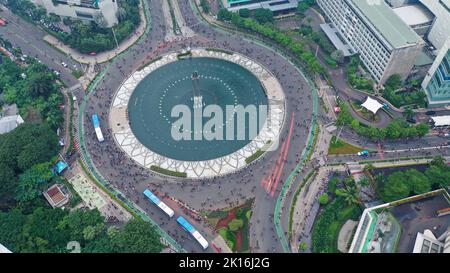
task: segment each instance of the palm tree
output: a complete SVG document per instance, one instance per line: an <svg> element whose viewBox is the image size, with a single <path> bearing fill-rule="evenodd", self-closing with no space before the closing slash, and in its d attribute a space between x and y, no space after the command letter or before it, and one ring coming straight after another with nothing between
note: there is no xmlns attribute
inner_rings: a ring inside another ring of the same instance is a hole
<svg viewBox="0 0 450 273"><path fill-rule="evenodd" d="M370 182L369 184L369 179L365 176L361 178L359 182L359 183L362 187L366 187L369 186Z"/></svg>
<svg viewBox="0 0 450 273"><path fill-rule="evenodd" d="M368 163L370 164L365 165L363 169L364 172L368 172L371 173L375 168L373 164L372 163Z"/></svg>
<svg viewBox="0 0 450 273"><path fill-rule="evenodd" d="M359 193L356 187L357 186L351 186L341 189L337 189L335 193L338 196L342 197L349 206L355 204L360 204L359 195Z"/></svg>

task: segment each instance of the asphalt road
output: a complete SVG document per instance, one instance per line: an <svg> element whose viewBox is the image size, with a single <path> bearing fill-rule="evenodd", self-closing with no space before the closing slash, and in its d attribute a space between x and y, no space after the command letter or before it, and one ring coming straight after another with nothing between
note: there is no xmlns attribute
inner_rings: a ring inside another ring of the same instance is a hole
<svg viewBox="0 0 450 273"><path fill-rule="evenodd" d="M109 107L113 96L123 80L145 61L147 55L156 56L188 46L193 47L215 47L236 51L258 61L270 69L279 80L287 96L287 118L294 112L296 124L291 142L291 146L281 178L283 182L297 164L296 159L304 148L311 118L312 107L310 89L297 70L283 58L268 48L256 44L241 37L213 30L209 26L199 21L192 9L188 0L178 2L185 21L197 35L180 42L171 42L164 48L154 51L166 35L164 28L165 21L162 17L161 6L158 1L150 1L153 28L142 44L135 46L113 65L99 84L89 100L85 116L86 143L99 171L116 187L122 191L128 198L139 205L152 217L189 252L202 252L199 246L186 238L185 234L173 220L167 221L157 207L148 204L141 193L145 187L154 191L160 196L170 197L188 205L196 210L210 210L228 207L243 203L245 199L254 198L255 202L250 229L251 236L250 241L254 252L278 252L282 251L274 230L273 217L276 198L282 185L280 182L273 198L269 196L259 183L272 167L279 155L279 151L269 153L255 164L235 174L208 180L197 180L168 178L160 176L140 167L126 157L114 143L109 130L105 130L105 143L98 144L89 118L94 112L98 113L103 121L108 120ZM211 241L216 236L207 223L195 221L181 209L172 204L177 214L183 214L194 223L195 227ZM285 127L281 136L286 137L288 128ZM104 121L102 125L105 129L107 125ZM170 200L164 199L170 204Z"/></svg>
<svg viewBox="0 0 450 273"><path fill-rule="evenodd" d="M72 75L72 69L76 68L81 70L85 68L80 64L76 62L66 55L52 47L43 40L43 38L47 33L35 26L25 21L19 17L11 13L6 7L2 6L2 11L0 11L0 17L6 18L8 21L8 25L0 27L0 35L8 40L15 47L20 47L23 54L37 58L47 65L49 67L61 73L61 79L65 82L68 87L78 84L78 80ZM69 66L66 69L62 64L63 61Z"/></svg>
<svg viewBox="0 0 450 273"><path fill-rule="evenodd" d="M160 176L139 166L125 156L123 152L115 145L107 125L110 104L114 94L120 86L124 79L144 63L159 55L186 47L212 47L223 48L241 53L263 64L273 72L281 83L287 98L287 117L294 113L295 125L290 149L280 181L284 181L294 168L305 144L312 113L311 91L297 70L283 58L269 49L253 42L239 35L234 35L221 31L214 30L197 18L188 0L178 0L183 18L196 35L183 41L173 41L163 48L157 49L162 45L165 38L165 22L159 1L149 1L152 23L152 30L142 43L134 45L119 59L110 68L89 98L84 118L85 137L88 149L98 169L106 179L123 192L125 196L145 210L159 225L171 235L189 252L203 252L199 245L184 231L180 228L174 219L169 220L159 209L144 199L142 192L146 187L153 191L175 210L177 215L184 215L211 242L215 235L213 228L203 221L195 221L193 214L171 199L175 199L196 210L209 210L220 209L243 203L245 199L254 198L255 202L250 227L250 241L253 252L282 252L281 246L274 230L273 215L276 199L283 184L280 182L272 198L260 184L261 180L271 170L280 154L280 150L268 153L254 164L234 174L207 180L178 179ZM20 46L25 54L37 57L50 67L61 72L62 78L69 87L78 83L69 70L62 67L61 60L71 65L75 64L69 57L52 48L42 40L44 32L3 10L0 14L11 22L7 27L0 27L0 35L4 36L16 46ZM441 145L446 139L433 136L420 139L384 143L384 150ZM419 151L404 151L397 153L385 153L385 158L424 155L448 155L449 149ZM90 118L93 113L99 113L106 141L100 144L96 140ZM376 149L376 143L356 136L345 129L340 137L365 147ZM329 162L343 162L359 160L356 156L329 157ZM297 179L298 182L317 162L313 159ZM287 138L288 125L282 131L282 140ZM373 155L369 159L379 159L379 155ZM295 192L295 186L290 189ZM285 123L289 124L289 117ZM106 69L106 64L101 66Z"/></svg>

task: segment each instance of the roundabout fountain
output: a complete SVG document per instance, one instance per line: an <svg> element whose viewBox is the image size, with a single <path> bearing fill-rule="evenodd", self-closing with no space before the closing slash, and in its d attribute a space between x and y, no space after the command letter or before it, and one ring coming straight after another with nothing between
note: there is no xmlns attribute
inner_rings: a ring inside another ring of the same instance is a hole
<svg viewBox="0 0 450 273"><path fill-rule="evenodd" d="M277 148L277 139L283 126L285 115L285 98L280 84L272 74L263 66L240 54L209 49L194 49L182 55L176 52L164 55L136 71L124 81L116 93L112 102L109 117L110 126L116 143L128 156L145 168L152 169L156 168L184 174L191 178L202 178L222 175L237 171L250 163L247 159L256 153ZM244 115L239 115L240 111L244 111Z"/></svg>

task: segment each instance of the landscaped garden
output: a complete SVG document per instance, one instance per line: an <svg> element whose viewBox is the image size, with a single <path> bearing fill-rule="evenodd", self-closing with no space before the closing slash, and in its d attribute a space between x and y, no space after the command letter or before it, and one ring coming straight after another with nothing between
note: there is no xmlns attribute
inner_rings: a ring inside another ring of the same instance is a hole
<svg viewBox="0 0 450 273"><path fill-rule="evenodd" d="M332 155L353 154L360 152L362 148L352 145L346 142L341 139L336 139L336 136L333 136L330 142L329 150L328 151L328 155Z"/></svg>
<svg viewBox="0 0 450 273"><path fill-rule="evenodd" d="M374 81L368 76L364 75L362 72L363 70L361 66L361 61L359 57L360 56L353 56L347 66L347 76L349 84L354 88L364 91L371 92L373 92Z"/></svg>
<svg viewBox="0 0 450 273"><path fill-rule="evenodd" d="M374 175L373 171L370 171L368 176L374 183L377 195L381 197L385 202L389 202L424 193L444 187L448 187L450 184L450 168L442 157L436 157L424 171L418 169L413 167L387 175L383 172L380 172Z"/></svg>
<svg viewBox="0 0 450 273"><path fill-rule="evenodd" d="M351 178L347 178L340 182L337 178L332 178L328 186L328 192L319 199L322 207L315 221L312 232L312 249L314 253L338 253L337 243L340 229L349 219L357 221L362 213L362 209L360 205L359 192L353 179Z"/></svg>
<svg viewBox="0 0 450 273"><path fill-rule="evenodd" d="M411 81L403 84L401 78L398 74L394 74L388 79L384 85L384 89L381 91L384 98L396 107L401 107L406 105L425 108L427 105L427 101L425 93L421 89L419 81Z"/></svg>
<svg viewBox="0 0 450 273"><path fill-rule="evenodd" d="M378 122L380 118L378 117L380 116L376 115L369 111L365 108L361 106L361 103L358 103L352 100L350 105L355 112L361 117L366 120L370 122Z"/></svg>
<svg viewBox="0 0 450 273"><path fill-rule="evenodd" d="M244 204L227 210L218 210L210 212L206 215L208 221L226 242L232 251L237 252L250 252L249 237L249 224L252 211L253 198Z"/></svg>
<svg viewBox="0 0 450 273"><path fill-rule="evenodd" d="M430 128L428 124L421 123L413 126L409 124L405 121L400 119L396 119L391 122L387 127L383 128L378 128L364 124L360 123L359 120L355 119L350 112L348 103L340 100L339 99L338 104L341 110L341 111L338 115L336 125L341 126L346 125L353 129L358 134L369 138L373 140L396 139L402 138L417 137L422 137L428 134Z"/></svg>

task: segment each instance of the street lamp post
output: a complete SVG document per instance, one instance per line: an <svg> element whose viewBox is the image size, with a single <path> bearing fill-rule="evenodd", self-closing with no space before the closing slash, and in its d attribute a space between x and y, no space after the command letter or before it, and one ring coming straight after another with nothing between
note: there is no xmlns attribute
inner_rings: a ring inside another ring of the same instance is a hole
<svg viewBox="0 0 450 273"><path fill-rule="evenodd" d="M110 28L112 29L113 36L116 43L116 47L119 48L119 45L115 34L114 27Z"/></svg>

